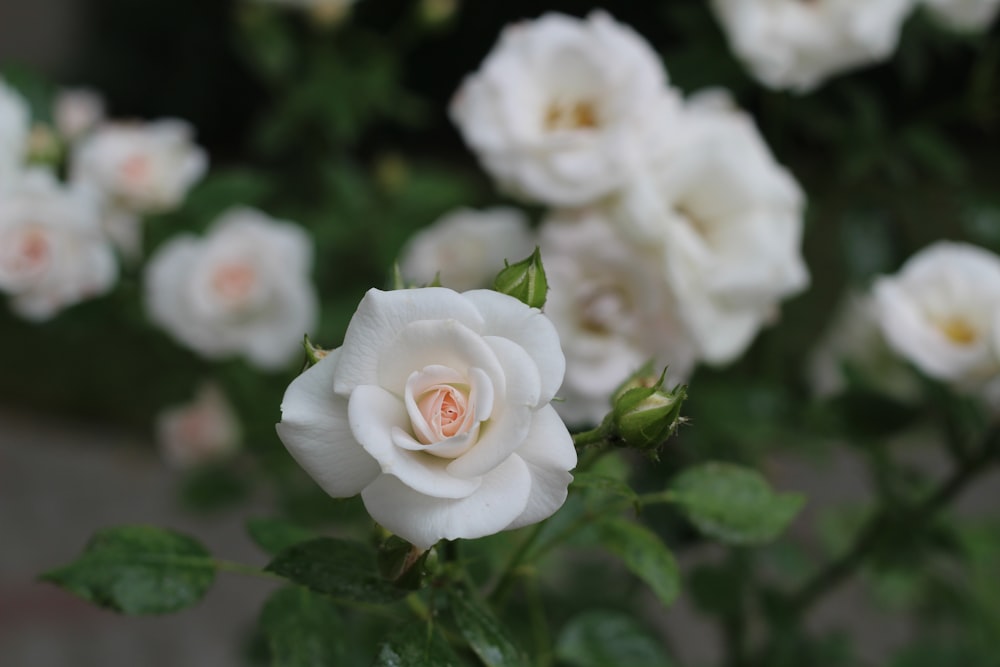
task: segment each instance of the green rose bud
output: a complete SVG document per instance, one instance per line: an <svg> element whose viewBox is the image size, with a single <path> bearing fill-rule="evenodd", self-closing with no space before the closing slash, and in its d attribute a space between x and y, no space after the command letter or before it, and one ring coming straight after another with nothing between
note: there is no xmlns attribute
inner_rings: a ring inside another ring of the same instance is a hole
<svg viewBox="0 0 1000 667"><path fill-rule="evenodd" d="M514 297L531 307L542 308L546 300L548 288L547 280L542 263L539 250L537 246L531 256L521 261L511 265L507 265L498 275L494 283L494 290Z"/></svg>
<svg viewBox="0 0 1000 667"><path fill-rule="evenodd" d="M625 384L615 395L613 408L610 418L613 438L623 446L650 452L655 456L655 451L670 437L684 420L679 414L687 394L685 385L679 385L667 392L663 386L666 369L659 379L651 386L647 386L647 376L638 374Z"/></svg>

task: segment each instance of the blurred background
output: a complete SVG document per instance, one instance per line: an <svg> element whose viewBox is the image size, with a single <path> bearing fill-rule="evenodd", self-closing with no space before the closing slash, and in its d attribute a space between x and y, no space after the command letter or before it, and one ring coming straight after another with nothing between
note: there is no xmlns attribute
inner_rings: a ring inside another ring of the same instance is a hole
<svg viewBox="0 0 1000 667"><path fill-rule="evenodd" d="M503 25L551 10L582 16L599 4L579 1L476 3L458 0L360 0L338 24L256 2L181 0L38 0L0 3L0 72L43 119L58 88L83 85L101 92L112 118L181 118L191 123L210 157L210 171L178 210L150 217L144 242L147 253L178 231L199 230L235 202L304 224L317 240L315 279L324 306L314 341L335 348L364 290L387 284L393 262L409 236L455 207L515 204L496 191L445 115L452 93L491 49ZM640 32L662 56L673 83L686 93L723 86L754 116L774 155L798 178L809 198L804 251L813 280L808 292L784 304L779 323L763 332L743 359L725 368L700 368L692 380L691 427L647 477L661 480L685 461L714 457L761 464L777 487L807 492L811 503L794 528L804 550L776 548L763 556L779 571L792 570L843 544L861 506L876 494L869 452L841 443L886 440L907 472L925 480L946 466L922 426L923 411L854 386L839 403L817 402L810 387L809 358L844 294L898 268L906 257L935 239L967 240L1000 251L1000 27L970 36L943 30L918 12L906 22L899 48L889 61L832 78L809 96L769 90L753 80L729 50L724 33L704 3L635 0L605 8ZM296 469L274 435L281 395L298 368L264 374L237 360L209 364L150 325L143 310L138 266L127 267L115 292L35 325L0 307L0 665L235 666L252 663L254 615L269 586L225 576L199 608L165 619L124 619L91 607L34 580L38 573L72 559L96 528L121 523L154 523L190 532L228 559L264 563L242 531L247 518L281 512L321 526L358 510L330 502ZM845 664L924 665L892 656L919 652L921 591L906 563L871 582L855 582L822 606L811 621L836 651L843 636L860 640ZM224 387L243 423L245 452L233 462L191 471L164 466L153 429L162 408L184 402L206 377ZM656 616L656 630L670 640L682 664L707 664L720 656L720 637L704 620L696 594L686 594L678 605ZM998 479L984 479L960 500L960 514L994 526ZM687 568L713 562L719 554L697 544L682 556ZM977 582L1000 594L995 564ZM985 627L1000 628L996 602L983 613ZM997 538L982 537L982 553L999 554ZM690 539L663 517L663 532Z"/></svg>

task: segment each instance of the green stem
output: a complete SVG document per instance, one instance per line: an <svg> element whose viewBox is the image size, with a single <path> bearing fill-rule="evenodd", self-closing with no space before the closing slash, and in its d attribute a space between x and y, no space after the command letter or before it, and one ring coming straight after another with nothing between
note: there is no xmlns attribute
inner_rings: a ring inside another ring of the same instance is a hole
<svg viewBox="0 0 1000 667"><path fill-rule="evenodd" d="M502 603L508 594L517 576L517 572L527 555L535 545L543 532L546 521L535 525L531 532L521 543L511 556L504 569L501 578L488 597L489 601L498 604Z"/></svg>
<svg viewBox="0 0 1000 667"><path fill-rule="evenodd" d="M552 643L543 601L537 579L533 579L528 585L530 603L529 607L532 627L536 649L535 658L537 667L548 667L552 662L553 656Z"/></svg>
<svg viewBox="0 0 1000 667"><path fill-rule="evenodd" d="M578 449L604 444L608 443L608 430L605 424L603 423L597 427L588 431L583 431L572 436L574 445Z"/></svg>

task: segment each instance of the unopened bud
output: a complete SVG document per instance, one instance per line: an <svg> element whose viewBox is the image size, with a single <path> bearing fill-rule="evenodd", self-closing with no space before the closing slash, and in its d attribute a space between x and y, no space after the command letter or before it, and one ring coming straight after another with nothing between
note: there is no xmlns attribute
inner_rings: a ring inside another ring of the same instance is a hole
<svg viewBox="0 0 1000 667"><path fill-rule="evenodd" d="M537 246L531 256L517 263L508 265L499 273L494 283L494 290L514 297L531 307L542 309L545 303L548 289L548 284L538 247Z"/></svg>
<svg viewBox="0 0 1000 667"><path fill-rule="evenodd" d="M627 383L616 395L611 417L611 421L614 437L624 446L654 453L676 430L684 420L679 413L687 394L685 385L679 385L668 391L663 388L666 370L657 382L651 386L641 386L641 380L636 379L637 385L629 387Z"/></svg>

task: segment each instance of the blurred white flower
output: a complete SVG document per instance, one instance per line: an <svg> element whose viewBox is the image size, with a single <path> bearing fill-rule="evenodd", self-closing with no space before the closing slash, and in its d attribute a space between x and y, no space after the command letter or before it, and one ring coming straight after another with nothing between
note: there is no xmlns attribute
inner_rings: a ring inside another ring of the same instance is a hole
<svg viewBox="0 0 1000 667"><path fill-rule="evenodd" d="M222 460L236 451L240 445L241 431L238 417L221 389L213 383L206 383L201 386L192 402L166 409L157 417L156 426L157 440L164 458L171 465L181 469Z"/></svg>
<svg viewBox="0 0 1000 667"><path fill-rule="evenodd" d="M750 117L721 104L718 95L689 102L683 117L684 142L671 157L634 181L616 204L618 221L637 244L662 247L663 260L680 316L700 351L699 356L711 363L726 363L743 354L761 327L775 319L779 301L806 288L810 279L801 254L804 207L804 197L794 178L776 162Z"/></svg>
<svg viewBox="0 0 1000 667"><path fill-rule="evenodd" d="M97 202L83 191L65 187L47 170L33 167L0 187L0 290L12 296L12 309L26 318L37 321L49 319L64 307L104 293L112 287L117 277L117 267L113 251L101 232Z"/></svg>
<svg viewBox="0 0 1000 667"><path fill-rule="evenodd" d="M955 30L965 32L986 31L1000 11L1000 0L921 0L922 4L936 20Z"/></svg>
<svg viewBox="0 0 1000 667"><path fill-rule="evenodd" d="M204 175L207 165L207 157L204 151L192 142L192 129L187 123L173 118L146 123L109 123L99 127L76 146L73 152L71 170L73 180L89 184L108 197L113 207L137 214L163 212L177 207L183 200L191 186Z"/></svg>
<svg viewBox="0 0 1000 667"><path fill-rule="evenodd" d="M887 59L896 48L902 24L913 7L913 0L712 0L712 6L726 34L732 50L758 80L770 88L809 91L831 76L844 71Z"/></svg>
<svg viewBox="0 0 1000 667"><path fill-rule="evenodd" d="M316 292L310 281L313 247L311 239L301 227L292 223L277 221L254 209L238 208L226 212L212 226L202 240L188 234L173 238L161 247L151 259L146 271L146 300L150 317L178 340L206 357L214 358L243 353L257 367L268 369L281 368L297 357L303 336L314 327L318 309Z"/></svg>
<svg viewBox="0 0 1000 667"><path fill-rule="evenodd" d="M636 171L641 169L647 152L661 149L673 136L672 120L679 98L667 84L667 75L658 56L635 31L597 10L584 20L550 12L536 20L508 26L477 72L467 77L451 103L450 114L466 141L501 188L526 199L550 205L569 206L588 204L617 190Z"/></svg>
<svg viewBox="0 0 1000 667"><path fill-rule="evenodd" d="M847 372L854 373L870 387L881 391L899 400L908 401L918 398L921 389L919 380L913 372L887 345L878 322L876 305L871 294L849 291L837 309L828 328L810 355L807 368L808 380L815 396L822 398L834 397L846 390L848 385Z"/></svg>
<svg viewBox="0 0 1000 667"><path fill-rule="evenodd" d="M697 347L681 321L667 276L661 248L656 244L631 244L601 208L576 212L562 211L545 221L540 231L542 256L550 288L545 310L559 332L567 364L565 381L558 395L566 400L554 404L565 420L572 424L596 423L609 411L611 393L631 375L651 359L658 366L669 365L668 384L685 381L697 359Z"/></svg>
<svg viewBox="0 0 1000 667"><path fill-rule="evenodd" d="M966 389L976 389L1000 371L996 340L997 317L1000 313L1000 258L985 249L963 243L938 241L912 256L895 275L880 277L873 286L880 325L888 343L895 351L929 376Z"/></svg>
<svg viewBox="0 0 1000 667"><path fill-rule="evenodd" d="M65 140L75 141L97 127L105 119L105 103L103 97L96 91L86 88L73 88L60 91L56 97L53 110L53 117L56 129Z"/></svg>
<svg viewBox="0 0 1000 667"><path fill-rule="evenodd" d="M523 212L513 208L495 208L481 211L462 209L451 212L412 236L400 253L400 269L404 279L421 284L430 284L438 274L443 286L461 291L490 286L499 271L504 268L504 260L515 262L527 257L534 247L534 240Z"/></svg>
<svg viewBox="0 0 1000 667"><path fill-rule="evenodd" d="M9 180L21 169L26 154L31 120L29 107L21 95L15 90L6 84L0 78L0 185Z"/></svg>

